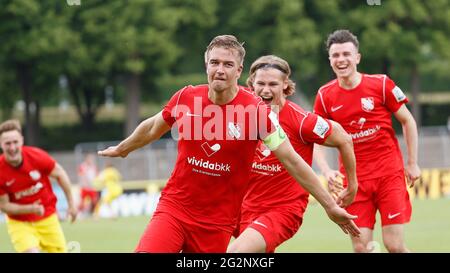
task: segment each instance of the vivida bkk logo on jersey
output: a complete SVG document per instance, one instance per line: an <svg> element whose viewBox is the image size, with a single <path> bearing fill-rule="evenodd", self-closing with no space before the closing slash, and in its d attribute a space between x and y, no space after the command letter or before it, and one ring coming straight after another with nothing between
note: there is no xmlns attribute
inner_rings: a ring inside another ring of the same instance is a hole
<svg viewBox="0 0 450 273"><path fill-rule="evenodd" d="M267 175L274 175L269 173L277 173L282 171L282 166L279 164L270 164L264 163L268 161L262 161L265 159L269 156L271 155L271 151L268 148L264 143L260 142L260 143L256 150L256 154L258 158L261 162L258 162L257 158L252 164L252 170L255 172ZM263 171L265 172L260 172Z"/></svg>
<svg viewBox="0 0 450 273"><path fill-rule="evenodd" d="M271 154L271 151L262 143L261 142L258 148L257 146L256 153L256 154L260 160L262 160L267 157Z"/></svg>
<svg viewBox="0 0 450 273"><path fill-rule="evenodd" d="M231 172L231 165L226 163L214 162L212 160L200 158L192 157L187 157L187 163L193 166L203 168L201 169L192 168L194 172L200 173L213 176L220 176L220 173L212 173L208 171ZM201 147L206 156L210 157L220 151L222 147L219 143L212 143L204 142Z"/></svg>
<svg viewBox="0 0 450 273"><path fill-rule="evenodd" d="M355 133L350 133L350 134L352 138L355 142L362 142L372 138L375 137L376 133L381 129L381 125L375 125L375 126L371 128L363 129L367 121L367 119L363 117L358 118L360 119L353 120L349 123L350 127L359 131Z"/></svg>
<svg viewBox="0 0 450 273"><path fill-rule="evenodd" d="M35 194L37 193L44 187L42 183L40 182L39 182L34 185L26 189L15 193L15 197L17 201L18 200L24 197L30 196Z"/></svg>
<svg viewBox="0 0 450 273"><path fill-rule="evenodd" d="M360 142L365 141L374 137L375 135L381 128L379 125L374 126L376 127L365 129L367 130L362 130L356 133L350 133L351 136L354 141L355 139L355 142Z"/></svg>
<svg viewBox="0 0 450 273"><path fill-rule="evenodd" d="M282 166L279 164L266 164L255 162L253 162L252 167L253 169L262 171L271 172L277 172L277 173L282 171Z"/></svg>
<svg viewBox="0 0 450 273"><path fill-rule="evenodd" d="M209 161L211 160L198 159L195 157L187 157L187 162L191 165L198 167L201 167L212 171L216 171L231 172L231 166L228 164L215 162ZM205 173L205 174L214 175L214 174L209 173ZM198 172L198 170L194 169L194 171Z"/></svg>
<svg viewBox="0 0 450 273"><path fill-rule="evenodd" d="M360 129L359 130L363 128L366 121L367 120L363 117L361 117L358 121L354 120L350 122L350 126L356 129Z"/></svg>
<svg viewBox="0 0 450 273"><path fill-rule="evenodd" d="M374 98L372 97L364 97L366 98L361 98L361 102L362 110L369 112L373 110L374 108Z"/></svg>

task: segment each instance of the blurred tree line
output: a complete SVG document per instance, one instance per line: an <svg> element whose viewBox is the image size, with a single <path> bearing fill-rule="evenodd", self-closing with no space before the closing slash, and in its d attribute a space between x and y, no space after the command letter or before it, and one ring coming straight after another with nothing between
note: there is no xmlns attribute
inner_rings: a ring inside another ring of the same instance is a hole
<svg viewBox="0 0 450 273"><path fill-rule="evenodd" d="M116 100L123 102L127 108L122 137L128 135L140 121L138 106L143 101L163 102L184 85L206 82L203 54L208 43L217 34L235 34L247 49L244 71L248 69L252 61L263 54L277 54L290 62L298 89L312 101L318 88L333 78L324 44L328 34L336 29L343 28L349 29L359 37L362 56L360 70L367 73L382 73L390 75L411 97L413 113L420 124L419 92L449 90L450 36L450 2L446 0L421 1L417 0L381 1L381 5L370 5L364 0L263 0L241 1L219 0L81 0L79 5L71 5L78 1L45 0L2 0L0 5L0 108L3 118L11 117L14 104L19 99L24 101L26 142L31 145L39 144L41 108L56 103L62 87L66 89L81 121L80 130L88 132L97 126L96 117L100 106L105 103L105 88L114 88ZM240 82L245 84L246 72Z"/></svg>

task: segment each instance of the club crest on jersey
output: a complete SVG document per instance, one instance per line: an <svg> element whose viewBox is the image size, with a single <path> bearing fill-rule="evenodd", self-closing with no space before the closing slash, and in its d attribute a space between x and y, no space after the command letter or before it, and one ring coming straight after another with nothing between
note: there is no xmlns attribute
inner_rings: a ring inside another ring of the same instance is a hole
<svg viewBox="0 0 450 273"><path fill-rule="evenodd" d="M373 97L364 97L366 98L361 98L361 105L363 110L367 112L369 112L373 110L374 108L374 101Z"/></svg>
<svg viewBox="0 0 450 273"><path fill-rule="evenodd" d="M241 136L241 129L239 125L234 123L230 122L228 124L228 134L232 137L236 139L239 139Z"/></svg>
<svg viewBox="0 0 450 273"><path fill-rule="evenodd" d="M29 172L30 177L34 180L36 181L40 179L41 177L41 176L40 172L36 170L33 170Z"/></svg>

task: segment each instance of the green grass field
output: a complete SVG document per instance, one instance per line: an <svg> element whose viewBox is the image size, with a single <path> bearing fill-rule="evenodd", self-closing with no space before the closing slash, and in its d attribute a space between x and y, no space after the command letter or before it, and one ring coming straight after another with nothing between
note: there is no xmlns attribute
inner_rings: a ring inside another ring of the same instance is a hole
<svg viewBox="0 0 450 273"><path fill-rule="evenodd" d="M122 218L115 220L108 219L94 220L83 220L74 224L62 223L68 241L78 241L82 252L132 252L148 222L148 217L138 217ZM413 202L413 218L411 223L407 225L405 238L408 246L413 252L450 252L450 199L441 199L439 200L417 200ZM328 220L322 208L316 204L312 204L307 209L303 225L298 233L291 239L279 247L277 252L313 252L317 253L332 252L352 252L350 241L335 224ZM13 251L4 222L0 226L0 253ZM380 226L376 226L374 240L380 244L380 252L387 252L382 245Z"/></svg>

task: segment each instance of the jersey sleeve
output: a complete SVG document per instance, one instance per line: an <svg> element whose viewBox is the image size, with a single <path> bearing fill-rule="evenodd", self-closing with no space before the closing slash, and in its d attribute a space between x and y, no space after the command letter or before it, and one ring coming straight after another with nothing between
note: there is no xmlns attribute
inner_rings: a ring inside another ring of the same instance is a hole
<svg viewBox="0 0 450 273"><path fill-rule="evenodd" d="M0 195L8 194L8 193L6 185L6 178L1 175L2 174L2 170L0 170ZM0 163L0 167L1 169L1 165Z"/></svg>
<svg viewBox="0 0 450 273"><path fill-rule="evenodd" d="M400 107L404 104L408 102L408 99L401 89L388 77L386 75L386 77L383 84L383 89L385 100L385 104L388 109L393 113L397 112Z"/></svg>
<svg viewBox="0 0 450 273"><path fill-rule="evenodd" d="M162 111L162 114L163 118L168 125L171 126L174 124L179 114L177 110L179 101L183 92L190 86L186 86L174 94L169 101L164 107Z"/></svg>
<svg viewBox="0 0 450 273"><path fill-rule="evenodd" d="M42 172L43 174L48 176L53 170L55 168L56 162L48 153L38 148L35 148L34 150L36 158L38 159L37 162L39 162L39 168Z"/></svg>
<svg viewBox="0 0 450 273"><path fill-rule="evenodd" d="M325 99L320 91L319 90L316 96L313 109L314 113L320 116L327 118L329 118L328 115L325 104Z"/></svg>
<svg viewBox="0 0 450 273"><path fill-rule="evenodd" d="M2 188L4 187L4 184L0 184L0 195L2 195L7 194L6 189Z"/></svg>
<svg viewBox="0 0 450 273"><path fill-rule="evenodd" d="M308 114L304 119L301 125L300 130L300 136L303 141L307 143L312 143L323 144L328 136L332 133L332 125L330 121L316 114L312 113L308 113Z"/></svg>

